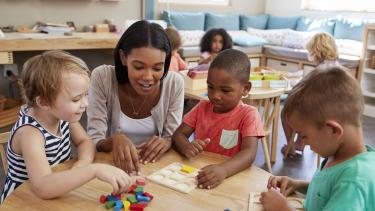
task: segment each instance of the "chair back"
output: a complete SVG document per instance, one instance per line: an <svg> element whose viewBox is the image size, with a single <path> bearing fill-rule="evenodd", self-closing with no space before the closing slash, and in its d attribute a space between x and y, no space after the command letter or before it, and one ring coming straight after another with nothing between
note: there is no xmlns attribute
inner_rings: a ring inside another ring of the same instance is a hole
<svg viewBox="0 0 375 211"><path fill-rule="evenodd" d="M6 174L8 166L7 162L6 153L6 149L8 141L10 134L10 132L6 132L4 133L0 133L0 158L3 166L4 172L4 174Z"/></svg>
<svg viewBox="0 0 375 211"><path fill-rule="evenodd" d="M2 128L13 125L18 119L20 108L20 106L17 106L12 108L0 111L0 128Z"/></svg>

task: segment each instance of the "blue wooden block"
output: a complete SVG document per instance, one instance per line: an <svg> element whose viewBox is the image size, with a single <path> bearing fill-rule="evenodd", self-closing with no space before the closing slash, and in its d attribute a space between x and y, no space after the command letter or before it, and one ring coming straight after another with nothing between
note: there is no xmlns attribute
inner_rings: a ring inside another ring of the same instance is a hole
<svg viewBox="0 0 375 211"><path fill-rule="evenodd" d="M150 198L145 196L139 195L141 196L138 196L137 200L140 201L149 202L150 200Z"/></svg>

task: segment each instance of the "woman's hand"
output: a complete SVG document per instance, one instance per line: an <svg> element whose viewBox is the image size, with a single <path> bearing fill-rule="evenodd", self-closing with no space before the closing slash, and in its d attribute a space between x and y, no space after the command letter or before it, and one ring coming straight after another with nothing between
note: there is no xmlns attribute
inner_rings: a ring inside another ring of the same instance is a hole
<svg viewBox="0 0 375 211"><path fill-rule="evenodd" d="M131 174L134 169L138 175L139 174L140 168L138 153L136 148L129 138L122 134L116 133L112 135L112 141L113 161L115 165L116 166L122 169L128 173L129 174Z"/></svg>
<svg viewBox="0 0 375 211"><path fill-rule="evenodd" d="M170 149L172 143L171 139L165 139L157 136L153 136L150 140L136 147L139 151L140 149L139 155L140 153L140 161L144 164L146 164L150 162L155 162L160 159L163 154Z"/></svg>

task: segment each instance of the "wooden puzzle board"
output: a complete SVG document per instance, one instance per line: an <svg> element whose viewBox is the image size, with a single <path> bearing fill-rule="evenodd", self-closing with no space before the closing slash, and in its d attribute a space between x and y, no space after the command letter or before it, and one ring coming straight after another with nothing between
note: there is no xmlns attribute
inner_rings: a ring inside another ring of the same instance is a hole
<svg viewBox="0 0 375 211"><path fill-rule="evenodd" d="M198 169L194 169L191 173L186 173L181 171L181 169L184 165L180 163L176 162L175 162L147 176L147 179L156 183L170 188L177 191L184 193L188 193L197 187L197 184L196 177L198 174Z"/></svg>
<svg viewBox="0 0 375 211"><path fill-rule="evenodd" d="M250 192L249 197L248 207L248 211L264 211L263 207L260 201L260 193L254 192ZM303 210L303 207L304 199L295 197L287 197L287 200L290 205L294 208L298 210Z"/></svg>

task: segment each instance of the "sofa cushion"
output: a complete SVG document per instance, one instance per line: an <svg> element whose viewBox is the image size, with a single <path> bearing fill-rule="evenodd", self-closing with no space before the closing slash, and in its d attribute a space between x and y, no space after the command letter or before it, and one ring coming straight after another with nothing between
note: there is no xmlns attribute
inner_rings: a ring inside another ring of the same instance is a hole
<svg viewBox="0 0 375 211"><path fill-rule="evenodd" d="M286 32L285 31L284 38L282 44L283 48L284 47L299 49L305 49L306 44L310 41L310 39L318 32L296 31L290 30Z"/></svg>
<svg viewBox="0 0 375 211"><path fill-rule="evenodd" d="M282 45L282 44L284 37L285 32L286 32L292 29L280 29L264 30L252 28L248 28L247 31L249 34L249 35L262 38L267 40L269 43L270 44L278 45Z"/></svg>
<svg viewBox="0 0 375 211"><path fill-rule="evenodd" d="M297 25L298 20L302 17L300 16L282 17L274 16L270 15L268 19L267 25L267 29L283 29L287 28L291 29L295 29Z"/></svg>
<svg viewBox="0 0 375 211"><path fill-rule="evenodd" d="M269 42L265 39L260 37L255 36L251 36L250 34L245 31L241 30L237 31L228 31L228 33L231 37L235 45L244 46L257 46L262 45L267 43Z"/></svg>
<svg viewBox="0 0 375 211"><path fill-rule="evenodd" d="M164 21L168 22L168 26L173 26L179 30L204 30L205 18L205 14L202 12L181 12L163 11L163 15L162 16Z"/></svg>
<svg viewBox="0 0 375 211"><path fill-rule="evenodd" d="M247 16L241 15L240 18L240 29L243 30L248 30L246 29L250 27L253 28L262 29L266 29L268 19L269 15L267 14L260 14L262 15L251 16Z"/></svg>
<svg viewBox="0 0 375 211"><path fill-rule="evenodd" d="M239 30L240 25L239 20L239 15L222 15L210 13L206 13L205 22L205 30L207 30L213 28L223 28L226 30Z"/></svg>
<svg viewBox="0 0 375 211"><path fill-rule="evenodd" d="M352 19L348 19L340 17L338 17L336 21L334 32L334 37L338 39L349 39L354 40L361 41L365 27L366 24L375 22L375 20Z"/></svg>
<svg viewBox="0 0 375 211"><path fill-rule="evenodd" d="M205 32L202 30L179 30L180 38L181 36L182 46L199 46L201 38L202 38Z"/></svg>
<svg viewBox="0 0 375 211"><path fill-rule="evenodd" d="M333 35L335 24L335 20L329 19L314 19L308 18L302 17L304 18L300 18L297 23L296 31L307 31L324 32Z"/></svg>

